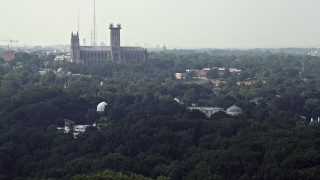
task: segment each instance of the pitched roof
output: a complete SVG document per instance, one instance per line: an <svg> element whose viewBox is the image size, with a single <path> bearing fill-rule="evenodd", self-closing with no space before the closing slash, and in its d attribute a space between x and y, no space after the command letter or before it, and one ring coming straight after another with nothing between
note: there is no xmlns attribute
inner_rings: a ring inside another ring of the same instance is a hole
<svg viewBox="0 0 320 180"><path fill-rule="evenodd" d="M111 51L111 47L109 46L80 46L80 50L83 51ZM125 52L144 51L145 49L141 47L130 47L122 46L124 47L120 47L120 51Z"/></svg>
<svg viewBox="0 0 320 180"><path fill-rule="evenodd" d="M109 46L80 46L80 50L83 51L111 51L111 47Z"/></svg>
<svg viewBox="0 0 320 180"><path fill-rule="evenodd" d="M120 50L123 51L144 51L145 49L141 47L127 47L123 46L125 47L120 47Z"/></svg>

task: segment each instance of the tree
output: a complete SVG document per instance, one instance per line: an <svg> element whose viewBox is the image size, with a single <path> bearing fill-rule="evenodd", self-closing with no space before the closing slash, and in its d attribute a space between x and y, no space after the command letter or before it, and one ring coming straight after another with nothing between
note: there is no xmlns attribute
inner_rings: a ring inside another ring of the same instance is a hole
<svg viewBox="0 0 320 180"><path fill-rule="evenodd" d="M210 79L216 79L220 77L219 74L218 69L217 68L213 68L207 73L207 77Z"/></svg>
<svg viewBox="0 0 320 180"><path fill-rule="evenodd" d="M232 75L231 74L228 68L225 68L223 75L224 78L228 78Z"/></svg>

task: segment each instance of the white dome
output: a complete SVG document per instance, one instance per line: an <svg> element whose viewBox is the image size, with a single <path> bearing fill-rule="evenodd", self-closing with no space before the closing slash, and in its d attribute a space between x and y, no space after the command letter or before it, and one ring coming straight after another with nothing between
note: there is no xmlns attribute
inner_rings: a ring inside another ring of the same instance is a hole
<svg viewBox="0 0 320 180"><path fill-rule="evenodd" d="M97 112L104 112L105 108L105 106L108 104L106 102L102 102L98 104L97 108Z"/></svg>
<svg viewBox="0 0 320 180"><path fill-rule="evenodd" d="M57 71L57 73L64 73L64 68L59 68Z"/></svg>
<svg viewBox="0 0 320 180"><path fill-rule="evenodd" d="M242 109L234 105L230 107L227 109L227 114L229 114L233 116L238 115L242 113Z"/></svg>

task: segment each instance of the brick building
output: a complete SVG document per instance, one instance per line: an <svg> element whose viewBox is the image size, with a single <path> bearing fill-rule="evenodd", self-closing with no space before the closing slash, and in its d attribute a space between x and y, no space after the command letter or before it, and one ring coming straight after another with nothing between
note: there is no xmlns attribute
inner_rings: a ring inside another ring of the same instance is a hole
<svg viewBox="0 0 320 180"><path fill-rule="evenodd" d="M13 51L6 51L8 52L4 52L3 55L3 59L6 61L10 61L15 59L16 55L17 54Z"/></svg>

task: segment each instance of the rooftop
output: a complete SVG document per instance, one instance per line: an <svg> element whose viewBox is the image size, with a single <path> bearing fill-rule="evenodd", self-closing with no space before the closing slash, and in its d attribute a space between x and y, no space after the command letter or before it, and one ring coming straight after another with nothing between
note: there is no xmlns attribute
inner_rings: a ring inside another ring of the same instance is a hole
<svg viewBox="0 0 320 180"><path fill-rule="evenodd" d="M83 51L111 51L111 46L80 46L80 50ZM120 50L123 51L144 51L144 48L140 47L131 47L124 46L120 47Z"/></svg>

